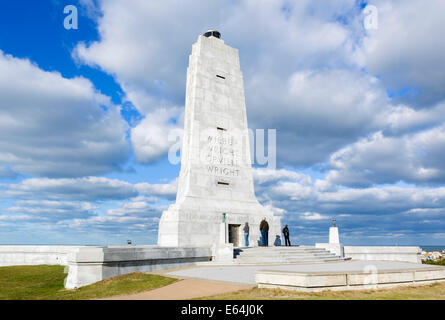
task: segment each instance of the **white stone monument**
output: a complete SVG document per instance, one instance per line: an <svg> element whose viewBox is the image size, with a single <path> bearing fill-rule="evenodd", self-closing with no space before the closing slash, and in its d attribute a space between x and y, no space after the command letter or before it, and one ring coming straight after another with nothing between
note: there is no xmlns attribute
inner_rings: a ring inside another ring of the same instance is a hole
<svg viewBox="0 0 445 320"><path fill-rule="evenodd" d="M217 31L209 31L200 36L192 48L187 75L184 133L181 157L181 165L176 202L163 212L159 225L158 246L213 246L231 243L235 246L244 246L243 226L247 221L250 227L249 246L258 246L260 239L259 224L264 216L269 224L269 246L273 245L276 239L281 233L280 219L260 204L255 196L251 165L250 151L243 80L239 62L238 50L226 45Z"/></svg>

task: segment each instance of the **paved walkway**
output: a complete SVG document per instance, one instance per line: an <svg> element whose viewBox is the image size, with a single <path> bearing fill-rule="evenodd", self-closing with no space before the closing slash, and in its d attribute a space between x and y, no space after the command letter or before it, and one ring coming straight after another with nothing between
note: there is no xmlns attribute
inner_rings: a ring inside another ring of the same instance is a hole
<svg viewBox="0 0 445 320"><path fill-rule="evenodd" d="M268 270L291 271L308 273L327 272L369 272L372 270L378 271L424 269L437 267L432 265L403 262L381 261L365 261L356 260L352 261L346 261L326 263L295 264L281 265L248 265L242 266L238 265L234 266L207 266L193 267L180 270L165 272L164 275L176 277L224 281L241 284L248 284L255 285L255 273L260 270Z"/></svg>
<svg viewBox="0 0 445 320"><path fill-rule="evenodd" d="M103 299L104 300L186 300L201 297L225 293L251 288L254 286L250 285L228 283L217 281L213 281L193 279L184 279L172 284L156 289L139 293L127 295L116 296Z"/></svg>
<svg viewBox="0 0 445 320"><path fill-rule="evenodd" d="M189 267L172 270L162 270L155 273L182 279L177 282L167 286L152 290L135 294L116 296L104 299L107 300L185 300L230 292L256 287L255 278L255 273L260 270L273 270L315 273L320 272L324 273L329 272L353 272L360 271L364 272L372 270L378 271L393 270L400 270L425 269L437 267L432 265L408 263L404 262L370 261L345 261L341 262L310 264L274 265L261 265L237 266L208 265Z"/></svg>

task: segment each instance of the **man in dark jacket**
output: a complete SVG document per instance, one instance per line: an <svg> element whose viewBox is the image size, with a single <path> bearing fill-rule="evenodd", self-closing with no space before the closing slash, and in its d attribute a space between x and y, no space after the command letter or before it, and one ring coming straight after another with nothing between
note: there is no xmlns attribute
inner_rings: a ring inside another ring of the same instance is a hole
<svg viewBox="0 0 445 320"><path fill-rule="evenodd" d="M291 245L289 237L289 232L288 225L286 224L282 231L285 239L285 246L289 245L290 247Z"/></svg>
<svg viewBox="0 0 445 320"><path fill-rule="evenodd" d="M260 228L262 240L262 245L264 246L268 246L268 236L269 226L266 220L266 217L264 217L260 224Z"/></svg>

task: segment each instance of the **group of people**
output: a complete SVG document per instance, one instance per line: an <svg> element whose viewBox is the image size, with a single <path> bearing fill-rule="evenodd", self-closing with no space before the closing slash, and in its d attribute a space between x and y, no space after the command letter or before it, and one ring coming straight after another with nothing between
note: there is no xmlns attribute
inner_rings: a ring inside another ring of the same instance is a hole
<svg viewBox="0 0 445 320"><path fill-rule="evenodd" d="M268 246L268 237L269 225L267 221L266 222L266 217L263 217L259 227L261 234L261 246ZM289 232L288 225L286 224L282 231L284 236L285 242L285 246L291 246L291 245L289 237ZM245 246L248 247L249 245L249 225L247 221L243 229L244 233Z"/></svg>

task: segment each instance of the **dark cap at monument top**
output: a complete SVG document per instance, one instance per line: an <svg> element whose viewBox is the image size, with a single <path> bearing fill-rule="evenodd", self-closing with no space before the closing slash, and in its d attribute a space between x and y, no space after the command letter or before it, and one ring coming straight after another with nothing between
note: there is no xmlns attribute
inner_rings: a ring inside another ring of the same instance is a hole
<svg viewBox="0 0 445 320"><path fill-rule="evenodd" d="M206 37L211 37L211 36L215 37L219 39L221 38L221 35L219 31L215 30L210 30L206 31L203 35Z"/></svg>

